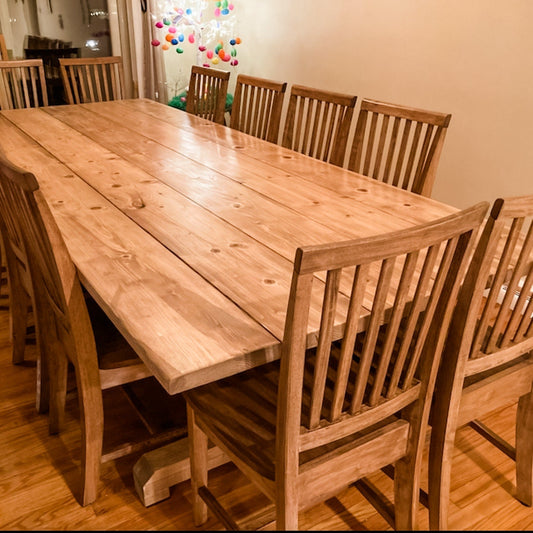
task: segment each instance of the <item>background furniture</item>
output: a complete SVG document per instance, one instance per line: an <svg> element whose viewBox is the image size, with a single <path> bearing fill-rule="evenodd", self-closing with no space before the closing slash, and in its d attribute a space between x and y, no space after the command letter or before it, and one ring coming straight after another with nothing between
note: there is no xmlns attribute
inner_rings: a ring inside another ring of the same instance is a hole
<svg viewBox="0 0 533 533"><path fill-rule="evenodd" d="M62 46L55 48L47 48L37 47L37 43L34 43L35 48L27 47L24 48L24 56L28 59L42 59L45 75L49 100L50 105L61 105L67 102L60 73L59 58L67 58L80 57L80 48L68 46ZM50 44L54 41L48 40ZM71 43L62 43L65 45Z"/></svg>
<svg viewBox="0 0 533 533"><path fill-rule="evenodd" d="M516 497L530 507L533 503L533 294L533 196L496 200L479 242L460 293L457 307L452 320L444 357L445 363L439 372L435 400L431 417L432 430L429 463L429 498L430 524L432 528L447 529L452 455L456 429L468 423L510 457L516 460ZM482 424L477 419L495 409L518 402L516 420L516 449L511 446Z"/></svg>
<svg viewBox="0 0 533 533"><path fill-rule="evenodd" d="M451 115L364 99L361 103L348 163L348 168L364 175L430 197L448 125L451 119Z"/></svg>
<svg viewBox="0 0 533 533"><path fill-rule="evenodd" d="M268 141L277 143L278 139L284 95L287 87L287 82L280 82L239 74L236 83L230 123L230 127Z"/></svg>
<svg viewBox="0 0 533 533"><path fill-rule="evenodd" d="M225 114L226 96L229 82L230 72L221 70L193 65L191 68L191 72L187 94L186 111L195 115L220 124L225 124Z"/></svg>
<svg viewBox="0 0 533 533"><path fill-rule="evenodd" d="M357 97L296 85L292 85L291 90L289 104L285 121L282 145L296 151L336 165L342 166L353 112Z"/></svg>
<svg viewBox="0 0 533 533"><path fill-rule="evenodd" d="M118 100L126 98L122 57L118 56L83 58L58 58L66 99L68 104L80 103L99 102L113 100Z"/></svg>
<svg viewBox="0 0 533 533"><path fill-rule="evenodd" d="M207 486L208 437L276 504L276 530L298 530L298 512L331 497L352 483L388 465L395 464L395 513L389 520L395 529L410 530L416 527L421 461L434 382L454 300L468 252L488 206L484 203L444 219L401 231L358 240L297 248L280 361L186 392L191 463L194 515L197 526L207 521L207 505L229 529L237 529L236 524L221 506ZM327 271L317 348L308 351L308 325L315 275ZM346 314L346 329L341 343L334 342L333 330L336 316ZM372 303L366 331L360 331L361 309L368 298ZM338 304L343 284L352 289L347 310ZM379 271L379 283L370 289L368 281L374 268ZM387 323L382 324L388 298L394 300ZM424 264L415 268L422 255Z"/></svg>
<svg viewBox="0 0 533 533"><path fill-rule="evenodd" d="M0 61L0 109L15 109L44 106L48 106L48 99L46 85L42 60L19 60L17 61Z"/></svg>

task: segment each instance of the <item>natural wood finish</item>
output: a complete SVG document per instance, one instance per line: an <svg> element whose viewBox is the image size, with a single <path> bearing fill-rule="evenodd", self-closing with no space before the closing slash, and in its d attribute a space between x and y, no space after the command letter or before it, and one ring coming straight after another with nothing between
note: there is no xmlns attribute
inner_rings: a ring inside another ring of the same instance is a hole
<svg viewBox="0 0 533 533"><path fill-rule="evenodd" d="M0 109L18 109L44 106L48 106L48 98L43 65L42 60L18 60L16 61L0 61Z"/></svg>
<svg viewBox="0 0 533 533"><path fill-rule="evenodd" d="M7 61L10 59L9 56L4 36L0 33L0 60L3 61Z"/></svg>
<svg viewBox="0 0 533 533"><path fill-rule="evenodd" d="M298 85L292 85L282 141L283 146L321 160L342 166L352 118L357 97Z"/></svg>
<svg viewBox="0 0 533 533"><path fill-rule="evenodd" d="M0 112L0 146L13 162L34 173L60 229L84 286L171 395L279 359L295 252L297 246L367 237L410 227L454 213L457 209L384 184L238 131L149 100L138 99ZM325 277L319 273L313 287L308 337L309 348L317 345ZM339 308L332 332L336 339L342 338L351 285L344 277L340 282ZM157 463L160 472L139 480L138 488L149 490L153 479L160 495L166 479L173 482L171 454L167 454L168 466ZM365 294L359 328L363 329L370 313L373 292L369 289ZM395 303L391 295L387 295L387 308ZM372 272L371 285L376 283L377 274Z"/></svg>
<svg viewBox="0 0 533 533"><path fill-rule="evenodd" d="M138 496L146 507L170 497L170 492L168 488L190 479L189 443L187 437L145 453L133 467L133 476ZM208 469L210 470L228 462L229 460L220 449L211 444L208 450Z"/></svg>
<svg viewBox="0 0 533 533"><path fill-rule="evenodd" d="M366 99L362 99L359 111L355 133L349 157L348 168L364 175L425 196L430 197L447 129L451 119L451 115Z"/></svg>
<svg viewBox="0 0 533 533"><path fill-rule="evenodd" d="M498 408L518 402L518 411L516 421L516 497L525 504L531 506L533 502L533 403L532 395L533 369L532 349L533 343L533 196L496 200L480 239L460 293L457 307L453 317L442 366L438 377L436 398L432 412L432 433L429 474L429 498L430 522L432 528L447 529L451 471L451 459L456 429ZM493 441L493 436L485 430L486 435Z"/></svg>
<svg viewBox="0 0 533 533"><path fill-rule="evenodd" d="M283 101L287 85L286 82L277 82L262 78L239 74L236 83L230 123L230 127L268 141L277 143L279 134Z"/></svg>
<svg viewBox="0 0 533 533"><path fill-rule="evenodd" d="M122 56L111 56L109 57L81 58L59 58L60 71L66 98L68 104L109 101L122 99L126 98Z"/></svg>
<svg viewBox="0 0 533 533"><path fill-rule="evenodd" d="M232 524L209 491L204 490L207 484L207 439L212 440L276 505L276 528L281 531L298 529L298 512L335 494L351 483L391 464L395 464L395 525L397 529L413 529L416 524L421 459L435 378L453 305L477 231L489 205L482 203L443 219L405 230L360 240L297 248L280 363L273 363L184 393L188 410L192 489L195 524L200 525L207 520L207 505L228 526ZM307 334L312 287L315 273L327 271L317 349L308 350ZM342 343L336 343L332 333L341 278L347 275L353 284ZM368 287L369 271L375 262L380 271L367 328L361 333L359 326L363 295ZM396 296L388 324L383 322L387 295L392 284ZM391 277L395 261L403 265L398 280ZM419 254L425 257L423 269L417 272L414 267ZM409 304L410 288L415 296Z"/></svg>
<svg viewBox="0 0 533 533"><path fill-rule="evenodd" d="M147 378L151 373L117 331L92 299L86 299L75 268L53 216L34 176L0 157L0 206L8 225L23 243L32 286L34 307L43 352L49 367L50 385L50 433L58 432L63 425L64 408L66 399L68 362L74 366L81 418L82 432L81 474L82 486L79 502L86 506L96 500L100 465L102 459L103 425L102 390ZM126 447L123 452L127 453L131 450ZM89 315L88 306L92 311Z"/></svg>
<svg viewBox="0 0 533 533"><path fill-rule="evenodd" d="M186 107L187 112L214 122L221 124L225 124L225 111L226 101L230 72L201 66L192 65L187 94Z"/></svg>

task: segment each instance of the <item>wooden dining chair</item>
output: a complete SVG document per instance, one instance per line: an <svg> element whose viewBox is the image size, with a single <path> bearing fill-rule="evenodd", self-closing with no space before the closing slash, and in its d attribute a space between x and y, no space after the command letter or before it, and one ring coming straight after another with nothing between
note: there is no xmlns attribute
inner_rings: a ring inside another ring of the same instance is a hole
<svg viewBox="0 0 533 533"><path fill-rule="evenodd" d="M45 354L50 376L50 433L57 433L61 428L64 416L69 363L74 367L81 422L82 443L81 450L81 493L78 499L83 506L96 500L102 454L104 417L102 391L114 387L135 382L152 375L97 304L83 290L76 270L55 221L33 174L16 167L0 155L0 207L2 215L21 237L21 241L28 264L35 304L35 312L42 342L41 351ZM182 432L178 427L149 437L148 445L164 442ZM113 459L140 449L129 442L108 453L107 457Z"/></svg>
<svg viewBox="0 0 533 533"><path fill-rule="evenodd" d="M430 528L435 529L447 529L453 451L456 429L467 424L476 430L516 462L516 498L526 505L532 506L533 486L533 225L533 196L496 199L483 231L459 295L458 303L452 319L436 387L435 399L431 414L431 437L429 461L429 504ZM478 419L501 407L517 403L518 407L516 418L516 444L513 448Z"/></svg>
<svg viewBox="0 0 533 533"><path fill-rule="evenodd" d="M186 100L186 111L190 113L220 124L225 124L225 113L226 101L230 72L212 68L192 65Z"/></svg>
<svg viewBox="0 0 533 533"><path fill-rule="evenodd" d="M48 106L48 98L45 78L42 60L26 60L0 61L0 109L4 110Z"/></svg>
<svg viewBox="0 0 533 533"><path fill-rule="evenodd" d="M342 167L353 113L357 98L354 96L316 89L299 85L292 85L282 141L282 145L287 148Z"/></svg>
<svg viewBox="0 0 533 533"><path fill-rule="evenodd" d="M66 98L68 104L89 103L124 99L127 97L124 76L123 61L121 56L110 56L106 57L84 58L71 58L59 57L59 62L62 81Z"/></svg>
<svg viewBox="0 0 533 533"><path fill-rule="evenodd" d="M279 134L282 109L287 83L278 82L262 78L239 74L236 82L230 122L230 127L270 142L277 143Z"/></svg>
<svg viewBox="0 0 533 533"><path fill-rule="evenodd" d="M363 98L358 116L355 133L348 161L348 169L401 188L430 197L447 129L451 119L451 115L366 99Z"/></svg>
<svg viewBox="0 0 533 533"><path fill-rule="evenodd" d="M44 413L48 411L49 403L49 387L48 368L45 358L40 356L42 343L40 339L38 323L33 320L33 311L35 307L28 260L19 230L3 212L0 215L0 232L2 256L2 262L5 266L7 277L8 290L6 295L8 299L10 337L13 364L22 364L26 362L27 345L34 336L37 350L36 371L36 408L39 413Z"/></svg>
<svg viewBox="0 0 533 533"><path fill-rule="evenodd" d="M276 505L276 529L298 529L298 511L332 497L350 484L389 464L395 464L395 517L387 517L397 529L414 529L416 518L421 458L434 383L449 319L467 255L489 204L483 203L451 216L405 230L352 241L297 248L281 352L281 360L186 392L190 448L194 519L198 526L207 519L207 505L228 529L238 527L207 486L207 459L208 439L218 446ZM321 312L310 310L311 294L319 273L326 279ZM318 334L310 333L315 325L320 324Z"/></svg>

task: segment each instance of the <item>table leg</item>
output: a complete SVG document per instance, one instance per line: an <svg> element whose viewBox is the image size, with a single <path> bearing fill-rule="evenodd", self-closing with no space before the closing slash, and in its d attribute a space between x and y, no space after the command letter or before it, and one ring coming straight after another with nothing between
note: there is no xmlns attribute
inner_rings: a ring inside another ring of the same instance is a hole
<svg viewBox="0 0 533 533"><path fill-rule="evenodd" d="M170 497L170 487L190 478L189 446L187 437L143 454L133 467L133 473L135 486L138 496L146 507ZM208 452L208 468L212 469L230 461L215 445L210 444Z"/></svg>

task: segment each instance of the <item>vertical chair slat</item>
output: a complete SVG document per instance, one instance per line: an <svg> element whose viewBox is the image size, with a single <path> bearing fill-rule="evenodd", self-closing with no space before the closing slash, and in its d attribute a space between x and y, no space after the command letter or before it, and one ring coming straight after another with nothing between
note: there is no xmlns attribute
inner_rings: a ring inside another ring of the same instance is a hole
<svg viewBox="0 0 533 533"><path fill-rule="evenodd" d="M446 279L459 242L458 237L448 240L438 270L424 313L422 316L422 322L419 328L416 343L403 381L402 388L409 387L414 377L424 347L424 343L421 339L425 338L431 326Z"/></svg>
<svg viewBox="0 0 533 533"><path fill-rule="evenodd" d="M413 121L407 119L404 122L404 126L398 157L396 162L396 166L392 183L395 186L399 186L401 178L405 156L407 151L407 147L409 142L411 129Z"/></svg>
<svg viewBox="0 0 533 533"><path fill-rule="evenodd" d="M412 140L407 163L405 170L403 182L398 185L403 189L410 181L414 164L415 164L417 151L419 147L420 136L422 131L423 124L421 122L417 122L415 128Z"/></svg>
<svg viewBox="0 0 533 533"><path fill-rule="evenodd" d="M388 131L388 127L389 117L385 116L382 121L381 126L376 154L375 159L373 171L370 175L376 179L380 178L379 177L379 173L382 161L384 150L385 143Z"/></svg>
<svg viewBox="0 0 533 533"><path fill-rule="evenodd" d="M382 322L391 280L394 268L395 258L390 259L385 259L382 264L372 306L371 319L364 336L364 341L359 368L355 380L354 391L350 408L350 413L353 414L357 412L361 409L374 354L380 326Z"/></svg>
<svg viewBox="0 0 533 533"><path fill-rule="evenodd" d="M329 359L331 347L333 328L336 312L336 305L340 281L341 269L328 271L326 282L319 335L318 345L316 353L316 358L309 417L309 428L315 427L319 424L322 411L326 378L329 365Z"/></svg>
<svg viewBox="0 0 533 533"><path fill-rule="evenodd" d="M374 141L376 134L378 118L378 114L372 113L367 147L365 160L363 168L363 175L370 175L371 163L372 157L373 155Z"/></svg>
<svg viewBox="0 0 533 533"><path fill-rule="evenodd" d="M418 164L417 164L413 179L413 183L418 182L424 168L426 162L431 140L433 134L434 126L427 124L423 142L418 157ZM409 181L406 176L403 183L402 188L407 189L409 188Z"/></svg>
<svg viewBox="0 0 533 533"><path fill-rule="evenodd" d="M102 102L103 98L101 87L101 78L102 78L102 83L106 81L105 71L102 67L102 77L100 78L100 70L98 65L93 65L91 70L95 73L90 77L95 81L96 94L97 96L97 101ZM107 100L107 94L105 94L106 98ZM89 66L88 69L89 71Z"/></svg>
<svg viewBox="0 0 533 533"><path fill-rule="evenodd" d="M391 135L389 142L384 172L384 177L383 181L390 183L391 170L392 164L394 157L397 143L397 139L401 121L400 117L395 117L394 120Z"/></svg>
<svg viewBox="0 0 533 533"><path fill-rule="evenodd" d="M402 271L393 306L393 312L388 321L384 343L381 351L381 355L374 382L369 399L369 405L375 406L383 393L383 388L389 367L400 325L405 312L405 306L408 300L410 287L415 271L418 255L418 251L407 255Z"/></svg>
<svg viewBox="0 0 533 533"><path fill-rule="evenodd" d="M493 278L487 298L472 342L472 357L479 355L483 352L489 350L490 338L490 331L493 331L493 311L502 286L509 271L509 266L520 235L521 229L523 225L523 219L517 218L512 221L508 234L505 241L501 255L499 258L496 270L493 274ZM493 241L496 246L496 235L502 235L504 220L500 219L494 226Z"/></svg>
<svg viewBox="0 0 533 533"><path fill-rule="evenodd" d="M514 268L512 276L508 284L506 293L502 303L488 343L489 350L494 349L496 346L502 348L509 345L512 340L512 334L521 318L522 310L520 303L520 299L524 302L527 295L526 287L520 290L519 283L524 274L525 268L530 261L529 257L533 248L533 224L531 224L527 235ZM520 291L520 298L514 307L509 316L505 317L511 307L511 303L514 297ZM497 338L501 334L502 336L501 340Z"/></svg>
<svg viewBox="0 0 533 533"><path fill-rule="evenodd" d="M359 320L363 305L363 301L368 277L369 265L358 265L355 270L352 287L349 307L337 370L337 377L335 381L330 417L330 421L336 420L341 414L346 394L346 390L349 378L355 343L359 325Z"/></svg>
<svg viewBox="0 0 533 533"><path fill-rule="evenodd" d="M429 286L438 257L438 247L433 246L428 249L425 256L424 261L410 308L402 335L400 346L398 352L396 365L391 376L387 397L390 398L395 395L400 382L402 370L407 359L411 345L416 329L420 315L425 308L427 291Z"/></svg>

